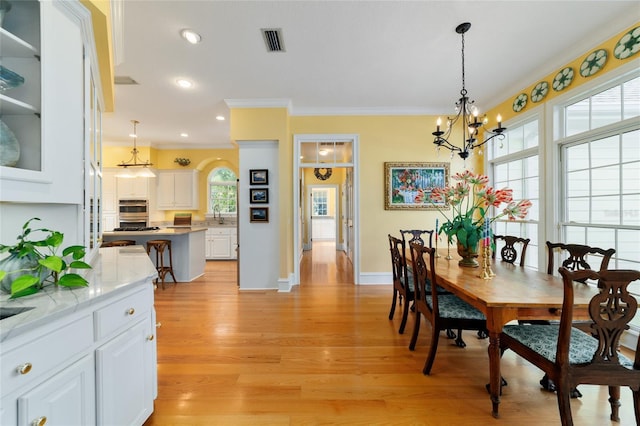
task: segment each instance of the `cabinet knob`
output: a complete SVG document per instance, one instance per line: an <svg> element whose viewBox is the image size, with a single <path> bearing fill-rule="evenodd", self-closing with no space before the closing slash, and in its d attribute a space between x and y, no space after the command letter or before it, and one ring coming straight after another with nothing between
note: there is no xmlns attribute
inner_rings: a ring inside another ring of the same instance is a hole
<svg viewBox="0 0 640 426"><path fill-rule="evenodd" d="M19 372L17 373L24 375L30 372L32 368L32 364L28 362L18 366L17 371Z"/></svg>
<svg viewBox="0 0 640 426"><path fill-rule="evenodd" d="M162 326L161 322L157 322L156 324L156 328L160 328Z"/></svg>
<svg viewBox="0 0 640 426"><path fill-rule="evenodd" d="M150 335L149 335L147 339L150 341L153 341L154 339L154 335L152 334Z"/></svg>
<svg viewBox="0 0 640 426"><path fill-rule="evenodd" d="M129 316L130 315L133 315L135 313L135 309L133 308L129 308L127 312Z"/></svg>
<svg viewBox="0 0 640 426"><path fill-rule="evenodd" d="M43 426L45 425L47 421L47 417L45 416L41 416L41 417L33 421L33 426Z"/></svg>

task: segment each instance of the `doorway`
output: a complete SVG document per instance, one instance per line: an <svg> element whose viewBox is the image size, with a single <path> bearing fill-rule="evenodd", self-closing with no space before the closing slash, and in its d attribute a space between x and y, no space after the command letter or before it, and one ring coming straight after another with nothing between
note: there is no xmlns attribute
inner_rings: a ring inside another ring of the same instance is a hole
<svg viewBox="0 0 640 426"><path fill-rule="evenodd" d="M294 135L294 181L293 205L295 218L293 235L295 256L293 284L301 284L300 275L301 265L306 255L315 248L315 243L322 243L322 252L333 249L335 256L330 257L334 265L345 260L349 262L348 273L352 276L346 281L358 284L359 269L358 246L359 237L358 219L358 190L359 184L357 176L358 135ZM331 210L330 203L334 203L335 207L332 219ZM326 246L328 242L333 246L328 249ZM325 199L327 210L325 215L324 207ZM314 191L318 197L314 200Z"/></svg>

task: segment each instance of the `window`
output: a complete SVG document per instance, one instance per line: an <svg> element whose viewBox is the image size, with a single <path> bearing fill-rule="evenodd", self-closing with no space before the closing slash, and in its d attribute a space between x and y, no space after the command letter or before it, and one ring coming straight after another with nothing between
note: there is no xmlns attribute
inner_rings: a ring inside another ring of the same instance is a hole
<svg viewBox="0 0 640 426"><path fill-rule="evenodd" d="M328 194L326 190L314 190L312 193L312 216L328 216Z"/></svg>
<svg viewBox="0 0 640 426"><path fill-rule="evenodd" d="M631 77L621 77L605 88L595 89L578 99L560 107L559 124L561 137L558 141L560 152L561 174L560 234L563 241L617 250L608 267L612 269L640 269L640 119L640 78L636 75ZM629 288L636 296L640 296L640 283L634 282ZM635 329L640 325L640 315L634 321ZM593 259L593 263L597 265L601 259Z"/></svg>
<svg viewBox="0 0 640 426"><path fill-rule="evenodd" d="M209 176L209 213L218 213L228 215L237 215L237 179L234 172L227 168L217 168L212 171Z"/></svg>
<svg viewBox="0 0 640 426"><path fill-rule="evenodd" d="M499 235L510 235L530 239L525 261L527 267L538 269L539 225L540 199L539 194L540 180L538 167L539 157L539 120L535 117L519 124L517 122L506 131L504 141L492 141L492 148L488 151L491 158L489 170L492 176L492 185L497 189L508 187L512 189L514 200L528 199L533 203L526 220L509 221L506 217L494 221L494 232ZM497 247L498 252L502 247Z"/></svg>

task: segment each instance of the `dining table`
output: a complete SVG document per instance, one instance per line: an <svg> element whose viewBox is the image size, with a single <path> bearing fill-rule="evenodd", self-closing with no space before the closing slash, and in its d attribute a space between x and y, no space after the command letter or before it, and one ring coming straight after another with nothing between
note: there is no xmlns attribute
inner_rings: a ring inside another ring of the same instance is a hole
<svg viewBox="0 0 640 426"><path fill-rule="evenodd" d="M550 275L527 267L523 267L499 260L489 260L490 268L496 275L488 279L483 276L483 267L472 268L458 266L458 256L447 256L449 251L440 249L435 266L438 285L442 287L480 310L486 316L489 341L488 353L489 357L489 388L493 417L498 418L501 388L500 358L501 358L500 337L504 325L514 320L531 320L552 319L559 320L564 296L563 281L559 276ZM574 319L589 319L588 305L592 297L598 293L598 287L581 283L574 283Z"/></svg>

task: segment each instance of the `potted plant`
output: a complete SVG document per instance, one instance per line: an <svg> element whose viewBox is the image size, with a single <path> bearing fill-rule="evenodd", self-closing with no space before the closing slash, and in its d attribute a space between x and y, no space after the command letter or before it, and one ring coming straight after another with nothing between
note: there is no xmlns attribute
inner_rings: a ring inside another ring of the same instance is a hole
<svg viewBox="0 0 640 426"><path fill-rule="evenodd" d="M67 287L82 287L88 285L88 281L78 274L70 271L74 269L91 269L89 265L82 260L85 255L85 247L78 245L69 246L63 249L61 255L57 254L63 241L63 233L44 228L34 229L30 227L31 222L40 218L32 218L25 223L15 245L0 245L0 253L9 253L9 255L0 261L0 284L3 291L11 293L11 298L21 297L36 293L46 285L52 284ZM39 235L39 239L33 239L34 235Z"/></svg>
<svg viewBox="0 0 640 426"><path fill-rule="evenodd" d="M444 216L446 220L438 231L447 235L449 242L456 236L458 253L462 257L459 266L478 267L476 259L478 252L478 245L482 238L488 238L490 233L490 223L506 215L511 220L525 218L532 204L530 200L524 199L517 202L513 201L512 189L506 188L497 190L486 185L489 180L487 176L464 171L453 176L454 180L458 181L457 185L433 189L430 196L430 201L450 205L452 209L452 214L450 218L439 208L440 213ZM487 217L489 207L499 208L503 203L507 204L503 211L492 218Z"/></svg>

